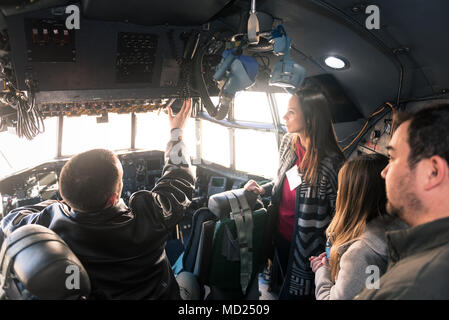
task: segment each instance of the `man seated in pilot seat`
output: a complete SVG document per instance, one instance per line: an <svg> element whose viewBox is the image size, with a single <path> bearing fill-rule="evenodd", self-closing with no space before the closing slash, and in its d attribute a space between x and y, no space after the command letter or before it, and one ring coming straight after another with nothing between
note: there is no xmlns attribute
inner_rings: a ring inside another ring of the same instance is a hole
<svg viewBox="0 0 449 320"><path fill-rule="evenodd" d="M165 252L166 240L173 227L180 221L191 202L194 181L182 138L182 131L189 116L192 102L189 98L183 105L181 110L175 117L169 107L169 121L173 136L167 146L162 176L152 191L138 191L131 196L128 208L121 198L123 170L118 158L112 151L101 149L90 150L74 156L63 166L59 179L60 192L63 201L49 200L35 205L14 209L1 221L0 238L8 236L15 229L28 224L40 224L53 230L65 241L80 260L88 272L92 289L91 299L180 299L180 291Z"/></svg>

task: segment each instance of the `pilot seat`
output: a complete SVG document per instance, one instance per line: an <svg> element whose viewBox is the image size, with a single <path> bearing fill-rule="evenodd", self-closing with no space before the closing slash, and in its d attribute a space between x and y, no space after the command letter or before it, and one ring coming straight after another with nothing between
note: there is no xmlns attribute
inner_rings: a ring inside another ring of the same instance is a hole
<svg viewBox="0 0 449 320"><path fill-rule="evenodd" d="M244 300L259 300L258 281L258 274L262 271L264 262L264 237L267 219L267 212L262 203L256 194L242 189L237 189L215 194L209 198L208 207L198 209L193 216L193 230L185 251L174 267L175 273L186 271L193 273L197 278L201 288L207 286L211 289L207 299L212 300L227 300L231 299Z"/></svg>
<svg viewBox="0 0 449 320"><path fill-rule="evenodd" d="M70 300L87 299L91 289L89 277L84 267L65 242L53 231L40 225L33 224L20 227L3 240L0 253L0 300Z"/></svg>

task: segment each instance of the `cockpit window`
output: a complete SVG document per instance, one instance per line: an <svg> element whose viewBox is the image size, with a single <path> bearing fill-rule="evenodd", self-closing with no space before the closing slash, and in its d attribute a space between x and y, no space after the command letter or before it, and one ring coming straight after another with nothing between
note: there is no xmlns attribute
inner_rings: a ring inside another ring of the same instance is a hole
<svg viewBox="0 0 449 320"><path fill-rule="evenodd" d="M273 132L266 132L254 130L242 129L235 129L236 163L236 170L242 171L262 176L268 178L275 178L278 166L278 157L276 137Z"/></svg>
<svg viewBox="0 0 449 320"><path fill-rule="evenodd" d="M202 120L202 157L204 160L219 164L225 167L230 167L230 148L229 133L229 129L219 124L214 123L206 120Z"/></svg>
<svg viewBox="0 0 449 320"><path fill-rule="evenodd" d="M236 94L234 102L234 116L235 120L244 121L258 122L263 123L272 123L272 117L269 106L266 92L251 92L241 91Z"/></svg>
<svg viewBox="0 0 449 320"><path fill-rule="evenodd" d="M166 113L160 112L158 115L158 112L151 112L147 113L136 113L136 129L136 140L135 145L137 149L155 150L159 150L164 151L168 140L170 136L170 133L168 127L168 117Z"/></svg>
<svg viewBox="0 0 449 320"><path fill-rule="evenodd" d="M157 113L159 112L140 113L136 113L136 138L135 145L136 149L157 150L165 151L165 149L170 137L168 115L164 112ZM187 122L186 126L183 131L183 139L189 151L189 154L193 156L195 153L196 140L195 135L195 119L191 118Z"/></svg>
<svg viewBox="0 0 449 320"><path fill-rule="evenodd" d="M239 123L249 128L241 129L230 127L203 119L190 119L184 131L184 140L191 156L195 159L203 159L233 169L270 178L275 176L277 165L277 148L276 133L267 93L242 91L237 93L234 103L234 119L230 122ZM132 117L130 113L125 114L109 113L104 117L86 115L71 117L65 116L63 120L63 127L61 149L61 156L66 157L88 150L96 148L104 148L115 151L131 149L132 145L131 139L132 131ZM15 133L7 131L0 133L0 178L16 172L55 158L57 154L58 117L45 118L45 132L30 141L24 138L20 139ZM142 150L159 150L164 151L169 138L168 117L165 111L156 112L136 113L135 149ZM285 93L277 93L273 95L281 123L283 123L282 117L285 113L290 95ZM231 149L234 149L234 156L231 160ZM201 136L201 140L196 135L198 130Z"/></svg>
<svg viewBox="0 0 449 320"><path fill-rule="evenodd" d="M230 127L202 119L202 159L240 171L268 178L274 178L278 167L278 143L277 138L280 129L273 123L282 123L282 119L274 120L270 106L269 97L266 92L241 91L237 93L234 102L233 119L226 118ZM288 100L291 95L286 93L276 93L274 99L280 119L287 108ZM235 153L231 160L231 148Z"/></svg>
<svg viewBox="0 0 449 320"><path fill-rule="evenodd" d="M67 156L75 154L95 148L103 148L111 150L130 149L131 141L131 114L124 114L108 113L108 122L101 122L97 123L97 117L84 115L77 117L68 117L64 118L62 142L62 155Z"/></svg>
<svg viewBox="0 0 449 320"><path fill-rule="evenodd" d="M15 132L4 131L0 133L0 178L4 177L20 170L37 165L55 157L57 153L57 118L48 118L44 120L45 132L38 135L32 140L28 140L25 138L19 138Z"/></svg>

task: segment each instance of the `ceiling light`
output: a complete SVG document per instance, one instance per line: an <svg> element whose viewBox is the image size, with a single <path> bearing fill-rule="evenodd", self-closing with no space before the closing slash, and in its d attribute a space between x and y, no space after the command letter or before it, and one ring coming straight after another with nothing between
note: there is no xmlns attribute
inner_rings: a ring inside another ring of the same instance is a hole
<svg viewBox="0 0 449 320"><path fill-rule="evenodd" d="M328 56L324 61L327 66L334 69L342 69L347 68L348 64L342 58L334 56Z"/></svg>

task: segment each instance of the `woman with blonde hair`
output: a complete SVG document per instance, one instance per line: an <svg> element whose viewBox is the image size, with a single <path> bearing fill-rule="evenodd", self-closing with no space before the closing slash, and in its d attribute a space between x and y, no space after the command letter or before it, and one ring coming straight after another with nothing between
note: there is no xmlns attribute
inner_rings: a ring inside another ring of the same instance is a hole
<svg viewBox="0 0 449 320"><path fill-rule="evenodd" d="M271 284L276 293L276 286L280 286L279 299L314 299L315 294L314 285L314 275L310 267L308 259L311 255L318 254L324 250L325 240L324 231L331 220L334 210L337 191L337 174L345 159L337 141L332 122L332 118L329 108L329 102L322 91L312 88L303 88L290 98L287 111L283 118L286 124L287 132L282 141L279 152L280 153L279 166L277 177L270 183L260 186L255 181L251 180L245 185L245 189L264 195L271 195L271 204L268 209L271 221L267 224L271 227L269 232L273 237L267 240L274 244L270 251L270 256L273 260L272 279L281 279Z"/></svg>
<svg viewBox="0 0 449 320"><path fill-rule="evenodd" d="M316 297L320 300L333 299L352 299L365 288L367 283L371 286L376 287L375 279L368 278L374 275L381 276L386 270L388 256L385 232L405 227L404 223L386 213L386 200L385 183L380 174L388 163L388 158L380 154L371 154L357 157L345 163L338 174L338 190L335 215L326 231L328 242L331 246L328 252L329 258L325 251L317 257L311 257L311 266L315 274Z"/></svg>

